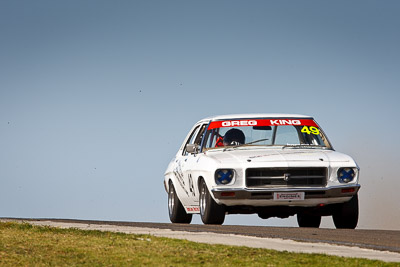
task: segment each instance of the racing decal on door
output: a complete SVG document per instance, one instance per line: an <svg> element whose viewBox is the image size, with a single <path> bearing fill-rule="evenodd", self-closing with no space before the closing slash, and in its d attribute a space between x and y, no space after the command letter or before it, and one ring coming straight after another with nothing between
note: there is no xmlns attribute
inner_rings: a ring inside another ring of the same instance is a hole
<svg viewBox="0 0 400 267"><path fill-rule="evenodd" d="M183 189L187 196L189 196L189 193L186 188L185 184L184 177L181 166L180 161L176 162L178 163L174 169L173 172L179 183L182 189Z"/></svg>
<svg viewBox="0 0 400 267"><path fill-rule="evenodd" d="M193 197L195 196L195 192L194 187L193 179L191 174L188 174L188 178L189 190Z"/></svg>

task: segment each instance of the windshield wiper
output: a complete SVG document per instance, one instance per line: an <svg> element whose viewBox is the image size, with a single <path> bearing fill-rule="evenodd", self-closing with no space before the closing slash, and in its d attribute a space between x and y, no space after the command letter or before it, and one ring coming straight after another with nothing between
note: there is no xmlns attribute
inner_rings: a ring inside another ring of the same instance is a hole
<svg viewBox="0 0 400 267"><path fill-rule="evenodd" d="M289 145L285 145L281 148L283 149L288 147L293 148L326 148L324 147L319 145L307 144L295 144L291 145L287 144Z"/></svg>
<svg viewBox="0 0 400 267"><path fill-rule="evenodd" d="M254 141L244 144L243 145L243 146L252 144L260 142L270 140L268 139L260 139L255 141Z"/></svg>
<svg viewBox="0 0 400 267"><path fill-rule="evenodd" d="M244 144L236 145L229 147L223 149L223 151L225 151L229 149L233 149L239 147L250 145L256 143L268 140L270 139L260 139L255 141L254 141Z"/></svg>

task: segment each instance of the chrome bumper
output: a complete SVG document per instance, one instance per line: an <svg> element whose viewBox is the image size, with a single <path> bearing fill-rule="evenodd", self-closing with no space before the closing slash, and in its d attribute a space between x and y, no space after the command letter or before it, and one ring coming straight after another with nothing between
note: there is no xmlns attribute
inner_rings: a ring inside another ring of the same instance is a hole
<svg viewBox="0 0 400 267"><path fill-rule="evenodd" d="M360 184L352 185L348 185L333 187L325 187L311 188L309 187L305 188L301 187L297 188L267 188L259 189L237 188L215 188L211 190L215 199L224 202L224 200L273 200L274 192L305 192L305 199L319 199L349 197L356 195L360 188Z"/></svg>

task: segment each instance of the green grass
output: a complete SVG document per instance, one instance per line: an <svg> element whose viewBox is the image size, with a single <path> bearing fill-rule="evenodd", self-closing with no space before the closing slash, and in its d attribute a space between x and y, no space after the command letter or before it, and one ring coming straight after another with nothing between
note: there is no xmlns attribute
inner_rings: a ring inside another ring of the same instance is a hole
<svg viewBox="0 0 400 267"><path fill-rule="evenodd" d="M314 254L305 254L282 252L271 250L219 245L211 245L175 239L162 238L146 235L139 235L72 229L62 229L50 227L33 226L25 223L0 222L0 266L74 266L78 265L95 266L202 266L344 266L399 266L399 264L361 259L347 258Z"/></svg>

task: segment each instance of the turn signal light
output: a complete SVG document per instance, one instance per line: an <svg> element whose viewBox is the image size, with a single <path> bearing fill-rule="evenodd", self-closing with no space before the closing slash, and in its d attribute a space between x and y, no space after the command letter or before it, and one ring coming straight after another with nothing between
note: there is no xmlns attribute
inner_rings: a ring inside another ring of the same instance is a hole
<svg viewBox="0 0 400 267"><path fill-rule="evenodd" d="M235 192L221 192L221 196L224 197L234 197L235 196Z"/></svg>
<svg viewBox="0 0 400 267"><path fill-rule="evenodd" d="M347 189L343 189L342 188L341 193L350 193L355 192L355 188L345 188Z"/></svg>

